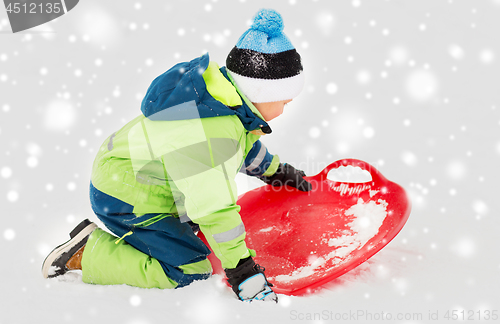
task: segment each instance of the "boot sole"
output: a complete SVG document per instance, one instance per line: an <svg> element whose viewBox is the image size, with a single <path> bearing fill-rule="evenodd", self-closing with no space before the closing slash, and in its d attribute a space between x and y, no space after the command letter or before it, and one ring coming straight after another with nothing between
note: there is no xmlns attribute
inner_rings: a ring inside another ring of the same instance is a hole
<svg viewBox="0 0 500 324"><path fill-rule="evenodd" d="M42 266L42 274L44 278L51 278L65 273L67 269L62 269L61 266L64 267L65 263L56 265L58 269L52 269L51 272L51 267L56 266L55 264L64 254L68 254L72 250L74 250L71 256L77 251L85 244L87 240L89 235L97 228L96 224L91 222L87 219L83 221L72 230L70 234L70 240L69 240L53 249L45 259Z"/></svg>

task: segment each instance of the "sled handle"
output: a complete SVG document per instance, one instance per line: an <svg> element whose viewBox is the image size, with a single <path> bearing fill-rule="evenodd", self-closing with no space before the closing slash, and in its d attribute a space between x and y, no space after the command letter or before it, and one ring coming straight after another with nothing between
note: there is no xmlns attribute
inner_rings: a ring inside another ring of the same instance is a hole
<svg viewBox="0 0 500 324"><path fill-rule="evenodd" d="M316 180L322 181L326 180L329 172L334 169L344 166L344 167L349 166L358 167L370 173L373 182L376 183L386 182L387 180L377 169L370 164L364 161L355 159L343 159L334 162L329 165L324 169L317 175L314 177L318 179Z"/></svg>

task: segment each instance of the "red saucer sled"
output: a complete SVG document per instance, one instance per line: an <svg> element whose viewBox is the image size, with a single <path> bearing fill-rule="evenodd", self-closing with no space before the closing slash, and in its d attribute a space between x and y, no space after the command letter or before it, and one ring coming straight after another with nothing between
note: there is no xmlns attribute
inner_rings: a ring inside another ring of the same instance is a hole
<svg viewBox="0 0 500 324"><path fill-rule="evenodd" d="M247 246L256 251L255 261L265 267L268 280L274 284L273 291L287 295L303 295L311 292L328 282L353 269L371 257L389 243L402 229L410 214L410 202L403 188L387 179L371 165L363 161L352 159L344 159L332 163L317 175L304 178L312 184L312 191L303 192L291 187L273 187L269 185L252 190L240 196L237 203L241 206L240 214L245 225ZM339 182L326 179L329 171L343 166L359 167L369 172L372 178L372 182L358 183ZM219 260L211 252L209 259L216 274L224 274ZM200 231L199 237L208 245Z"/></svg>

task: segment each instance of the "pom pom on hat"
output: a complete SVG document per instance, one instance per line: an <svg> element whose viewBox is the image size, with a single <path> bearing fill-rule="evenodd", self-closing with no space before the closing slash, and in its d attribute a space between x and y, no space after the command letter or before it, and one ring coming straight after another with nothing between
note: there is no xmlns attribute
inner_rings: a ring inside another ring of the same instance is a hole
<svg viewBox="0 0 500 324"><path fill-rule="evenodd" d="M277 101L291 99L298 95L303 87L304 79L303 70L300 56L288 38L283 32L284 26L283 19L277 11L270 9L260 9L254 17L252 25L239 39L236 45L229 54L226 60L226 67L238 87L250 101L256 103Z"/></svg>
<svg viewBox="0 0 500 324"><path fill-rule="evenodd" d="M267 34L271 37L275 37L282 33L284 26L283 20L280 14L274 10L270 9L262 9L253 17L253 22L250 28L256 30L261 31Z"/></svg>

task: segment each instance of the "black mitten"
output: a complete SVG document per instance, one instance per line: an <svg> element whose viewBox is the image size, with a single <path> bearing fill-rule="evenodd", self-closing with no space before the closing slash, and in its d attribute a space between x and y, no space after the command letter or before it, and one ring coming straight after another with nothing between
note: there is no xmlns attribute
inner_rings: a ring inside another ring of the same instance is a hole
<svg viewBox="0 0 500 324"><path fill-rule="evenodd" d="M234 291L240 300L245 301L261 300L278 302L278 298L271 288L273 286L267 280L264 273L265 269L254 262L253 258L249 257L240 261L235 269L226 269L224 270L228 279L228 281Z"/></svg>
<svg viewBox="0 0 500 324"><path fill-rule="evenodd" d="M281 186L286 185L297 188L302 191L310 191L312 188L310 183L303 178L305 174L302 170L298 170L289 164L285 163L286 164L280 164L275 174L269 177L260 177L264 182L273 186Z"/></svg>

